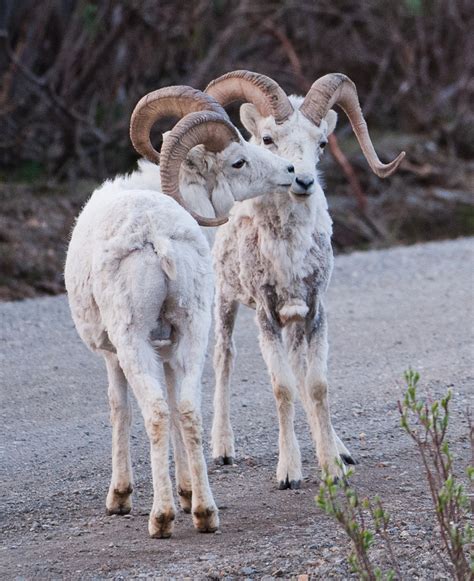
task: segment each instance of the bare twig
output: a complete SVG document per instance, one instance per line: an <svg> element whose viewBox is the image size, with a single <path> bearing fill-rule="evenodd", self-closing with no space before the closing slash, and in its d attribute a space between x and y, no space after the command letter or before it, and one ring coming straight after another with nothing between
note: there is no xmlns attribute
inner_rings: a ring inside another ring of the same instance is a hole
<svg viewBox="0 0 474 581"><path fill-rule="evenodd" d="M77 112L74 108L68 106L60 96L56 94L47 82L42 78L37 76L19 61L16 55L12 50L8 41L8 34L4 31L0 31L0 41L3 41L5 51L11 61L28 80L40 88L49 99L52 104L68 117L88 127L97 139L103 142L107 142L107 137L102 130L98 128L86 117Z"/></svg>
<svg viewBox="0 0 474 581"><path fill-rule="evenodd" d="M356 198L359 209L361 213L366 213L367 207L367 198L362 189L352 166L347 159L347 158L339 147L337 140L334 134L331 134L328 139L331 152L342 169L351 186L353 194Z"/></svg>

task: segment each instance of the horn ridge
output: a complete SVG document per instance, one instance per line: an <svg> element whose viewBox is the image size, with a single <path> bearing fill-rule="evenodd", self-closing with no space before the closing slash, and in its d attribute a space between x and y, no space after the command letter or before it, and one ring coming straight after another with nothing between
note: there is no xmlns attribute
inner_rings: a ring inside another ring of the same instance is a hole
<svg viewBox="0 0 474 581"><path fill-rule="evenodd" d="M394 173L405 156L405 152L401 152L393 161L387 164L382 163L378 157L369 134L367 125L361 109L355 85L351 79L342 73L331 73L316 80L309 90L300 108L301 113L318 126L331 108L335 105L339 105L347 115L363 153L373 172L381 178L387 177Z"/></svg>
<svg viewBox="0 0 474 581"><path fill-rule="evenodd" d="M162 88L151 92L141 98L133 110L130 123L130 137L135 150L143 157L155 163L159 163L160 155L154 148L150 140L150 133L153 126L158 120L167 117L176 117L181 118L189 113L204 110L219 112L223 117L228 118L227 114L221 105L209 95L188 86L175 86Z"/></svg>
<svg viewBox="0 0 474 581"><path fill-rule="evenodd" d="M231 141L240 142L240 135L229 119L214 111L191 112L178 122L167 137L162 147L160 171L162 191L173 198L188 211L201 226L214 227L226 223L229 217L213 218L205 218L188 208L180 192L179 185L179 170L189 151L198 144L203 144L208 151L219 152L228 146Z"/></svg>
<svg viewBox="0 0 474 581"><path fill-rule="evenodd" d="M209 83L205 90L205 92L213 96L224 107L237 100L243 100L254 104L263 117L273 116L278 125L287 120L293 112L293 108L286 94L274 80L267 76L246 70L237 70L225 74Z"/></svg>

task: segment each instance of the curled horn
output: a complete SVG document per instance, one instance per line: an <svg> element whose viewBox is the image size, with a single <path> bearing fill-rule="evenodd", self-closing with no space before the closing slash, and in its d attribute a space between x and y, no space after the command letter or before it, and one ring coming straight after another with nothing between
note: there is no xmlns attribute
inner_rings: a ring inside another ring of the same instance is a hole
<svg viewBox="0 0 474 581"><path fill-rule="evenodd" d="M301 113L318 126L331 108L337 104L342 108L348 117L361 148L372 170L378 177L385 178L394 173L405 156L405 152L401 152L391 163L383 164L378 158L369 135L367 125L360 106L355 84L345 75L338 73L332 73L324 76L315 81L309 90L300 109Z"/></svg>
<svg viewBox="0 0 474 581"><path fill-rule="evenodd" d="M201 226L215 227L227 222L228 217L214 218L205 218L188 209L179 189L179 172L181 164L185 159L189 151L197 145L202 144L208 151L217 152L222 151L231 141L240 142L241 138L236 129L226 116L214 111L191 112L178 122L167 137L161 149L161 163L160 167L162 192L171 196L189 212Z"/></svg>
<svg viewBox="0 0 474 581"><path fill-rule="evenodd" d="M167 117L176 117L181 118L189 113L204 110L214 111L227 118L225 110L210 96L202 92L187 86L176 86L159 89L149 93L142 98L135 107L131 117L130 128L130 137L134 147L140 155L155 163L160 163L160 154L154 148L150 140L150 132L154 124L160 119Z"/></svg>
<svg viewBox="0 0 474 581"><path fill-rule="evenodd" d="M224 107L236 100L242 100L253 103L263 117L273 116L277 124L281 124L288 119L293 112L293 108L286 94L277 83L267 76L245 70L238 70L226 74L214 80L206 87L205 92L212 96Z"/></svg>

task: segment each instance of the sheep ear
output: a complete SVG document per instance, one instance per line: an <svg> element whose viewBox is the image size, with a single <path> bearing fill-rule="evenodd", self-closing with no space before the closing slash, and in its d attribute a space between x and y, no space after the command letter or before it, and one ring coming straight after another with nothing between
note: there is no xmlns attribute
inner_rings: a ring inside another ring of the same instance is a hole
<svg viewBox="0 0 474 581"><path fill-rule="evenodd" d="M326 121L328 128L327 133L328 137L334 130L336 126L337 122L337 114L333 109L329 110L324 119Z"/></svg>
<svg viewBox="0 0 474 581"><path fill-rule="evenodd" d="M257 122L260 118L260 114L254 105L249 103L244 103L240 108L240 118L242 123L246 130L254 136L257 136L258 130Z"/></svg>
<svg viewBox="0 0 474 581"><path fill-rule="evenodd" d="M205 149L203 145L198 145L191 149L188 153L186 157L186 165L192 168L196 168L201 174L205 174L208 170L207 165L207 158Z"/></svg>

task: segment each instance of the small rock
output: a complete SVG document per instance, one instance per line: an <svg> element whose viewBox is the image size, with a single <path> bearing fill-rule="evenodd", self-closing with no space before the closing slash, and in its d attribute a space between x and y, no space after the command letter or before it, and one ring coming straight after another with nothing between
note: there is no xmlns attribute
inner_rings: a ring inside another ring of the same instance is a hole
<svg viewBox="0 0 474 581"><path fill-rule="evenodd" d="M255 569L251 567L243 567L240 571L241 574L246 575L250 575L254 573L255 571Z"/></svg>

